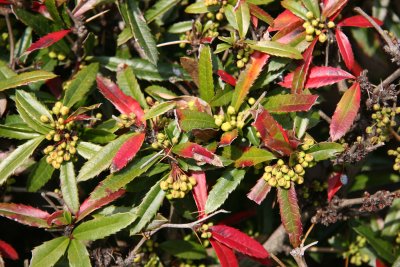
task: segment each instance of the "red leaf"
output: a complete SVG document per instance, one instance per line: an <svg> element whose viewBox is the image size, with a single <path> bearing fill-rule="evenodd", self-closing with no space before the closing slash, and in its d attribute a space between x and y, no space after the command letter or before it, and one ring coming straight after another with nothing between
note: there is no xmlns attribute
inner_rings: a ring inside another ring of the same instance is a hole
<svg viewBox="0 0 400 267"><path fill-rule="evenodd" d="M274 21L271 15L270 15L262 9L256 5L252 4L248 4L250 12L252 16L265 22L270 25L274 23ZM257 25L254 25L256 27L257 29ZM252 23L254 24L254 22Z"/></svg>
<svg viewBox="0 0 400 267"><path fill-rule="evenodd" d="M101 76L97 76L97 85L100 91L104 96L106 98L123 114L127 114L134 113L136 116L136 123L139 125L143 124L144 126L146 123L144 117L144 112L137 101L131 97L124 94L118 86L110 80Z"/></svg>
<svg viewBox="0 0 400 267"><path fill-rule="evenodd" d="M85 217L89 214L98 209L106 205L119 198L125 193L125 189L120 189L120 190L113 192L109 194L104 197L98 199L94 199L90 196L83 202L77 214L76 215L78 221L82 220ZM101 185L96 186L100 188Z"/></svg>
<svg viewBox="0 0 400 267"><path fill-rule="evenodd" d="M8 5L12 3L6 0L0 0L0 4L3 4ZM1 240L0 239L0 241L1 241Z"/></svg>
<svg viewBox="0 0 400 267"><path fill-rule="evenodd" d="M285 44L289 44L293 43L294 46L300 42L304 41L306 34L302 25L302 21L298 21L297 23L290 24L289 26L284 28L275 34L272 39L273 41L277 41L280 43Z"/></svg>
<svg viewBox="0 0 400 267"><path fill-rule="evenodd" d="M14 248L11 245L4 241L0 240L0 257L3 256L4 258L8 258L12 260L18 260L19 258L18 254Z"/></svg>
<svg viewBox="0 0 400 267"><path fill-rule="evenodd" d="M267 102L264 104L264 108L271 112L287 112L308 111L314 105L318 97L317 95L293 94L288 94L284 95L280 95L272 96L267 98Z"/></svg>
<svg viewBox="0 0 400 267"><path fill-rule="evenodd" d="M275 121L275 119L270 115L268 111L262 108L258 111L254 122L252 125L257 129L260 134L265 146L282 154L286 155L290 155L292 149L290 146L288 136L286 132L279 123Z"/></svg>
<svg viewBox="0 0 400 267"><path fill-rule="evenodd" d="M31 53L31 52L39 49L46 48L57 42L67 35L71 30L69 29L65 30L63 30L55 32L50 33L42 37L37 41L31 44L29 48L27 49L25 53Z"/></svg>
<svg viewBox="0 0 400 267"><path fill-rule="evenodd" d="M47 219L50 215L50 214L42 210L29 206L21 204L9 203L0 203L0 215L16 221L23 224L36 227L41 227L48 228Z"/></svg>
<svg viewBox="0 0 400 267"><path fill-rule="evenodd" d="M364 17L360 15L356 15L356 16L349 17L339 22L337 26L343 27L344 26L362 27L363 28L373 27L371 23ZM381 20L375 18L371 18L380 26L384 24L383 23Z"/></svg>
<svg viewBox="0 0 400 267"><path fill-rule="evenodd" d="M342 173L337 173L328 178L328 187L327 191L328 195L328 201L330 202L332 198L336 193L342 186L343 185L340 178L341 178Z"/></svg>
<svg viewBox="0 0 400 267"><path fill-rule="evenodd" d="M291 88L292 94L301 94L304 88L304 87L309 70L312 59L312 55L317 39L315 38L313 42L311 44L303 54L304 62L294 71L292 84Z"/></svg>
<svg viewBox="0 0 400 267"><path fill-rule="evenodd" d="M217 73L222 80L226 83L230 84L232 86L236 86L236 79L228 73L223 70L218 70Z"/></svg>
<svg viewBox="0 0 400 267"><path fill-rule="evenodd" d="M236 129L233 130L228 132L226 132L223 134L222 135L219 144L220 147L230 145L238 136L238 130Z"/></svg>
<svg viewBox="0 0 400 267"><path fill-rule="evenodd" d="M285 10L285 11L278 15L273 22L272 26L269 27L268 31L272 32L273 31L278 31L291 26L289 25L297 23L299 22L303 22L303 20L295 15L291 12L289 10Z"/></svg>
<svg viewBox="0 0 400 267"><path fill-rule="evenodd" d="M252 238L240 231L234 228L224 225L217 225L210 227L212 234L212 238L216 240L230 248L235 250L241 253L255 258L264 259L269 257L269 254L261 244Z"/></svg>
<svg viewBox="0 0 400 267"><path fill-rule="evenodd" d="M247 210L236 213L224 219L219 221L219 224L230 225L239 223L243 220L247 219L256 215L257 213L255 209L250 209L252 210Z"/></svg>
<svg viewBox="0 0 400 267"><path fill-rule="evenodd" d="M360 105L360 100L361 94L360 89L360 85L356 82L346 91L337 105L334 115L332 117L332 121L330 125L330 134L332 141L338 140L340 138L349 130L358 112Z"/></svg>
<svg viewBox="0 0 400 267"><path fill-rule="evenodd" d="M216 155L207 149L195 143L189 142L185 142L187 143L177 145L172 148L172 152L178 155L179 156L186 158L190 158L194 159L199 162L203 162L216 166L222 167L223 165L221 159Z"/></svg>
<svg viewBox="0 0 400 267"><path fill-rule="evenodd" d="M247 197L251 200L252 200L258 204L262 204L261 203L266 197L270 191L271 190L271 186L262 178L259 178L255 186L253 187L247 195Z"/></svg>
<svg viewBox="0 0 400 267"><path fill-rule="evenodd" d="M128 164L135 156L139 150L143 143L145 137L145 133L136 133L136 134L129 138L120 148L114 157L112 163L111 168L112 172L118 171L120 170Z"/></svg>
<svg viewBox="0 0 400 267"><path fill-rule="evenodd" d="M205 213L204 214L205 208L205 207L208 196L207 186L205 173L203 171L199 171L197 172L193 172L191 173L193 178L195 178L197 182L192 191L193 195L199 214L199 218L200 218L204 217Z"/></svg>
<svg viewBox="0 0 400 267"><path fill-rule="evenodd" d="M257 78L260 74L263 68L266 64L270 56L267 54L256 51L251 55L250 61L247 65L246 70L242 71L237 82L234 93L232 97L232 101L231 103L235 110L239 110L239 109L250 89L253 84Z"/></svg>
<svg viewBox="0 0 400 267"><path fill-rule="evenodd" d="M239 266L237 261L236 256L233 250L217 241L210 238L210 242L215 251L218 258L220 262L220 266L223 267L237 267Z"/></svg>
<svg viewBox="0 0 400 267"><path fill-rule="evenodd" d="M54 212L47 218L47 224L50 226L54 225L52 224L59 226L64 226L68 224L64 216L64 210L58 210Z"/></svg>
<svg viewBox="0 0 400 267"><path fill-rule="evenodd" d="M354 56L352 48L350 43L346 35L338 28L337 28L335 34L340 53L341 54L347 68L352 71L354 68Z"/></svg>
<svg viewBox="0 0 400 267"><path fill-rule="evenodd" d="M300 211L296 194L296 193L293 181L289 189L284 189L280 187L277 188L277 197L280 209L281 220L284 226L287 233L288 233L290 242L295 249L300 246L303 229L301 219Z"/></svg>
<svg viewBox="0 0 400 267"><path fill-rule="evenodd" d="M382 262L382 261L377 258L376 257L375 264L376 262L375 266L378 267L387 267L387 265Z"/></svg>
<svg viewBox="0 0 400 267"><path fill-rule="evenodd" d="M306 81L305 88L318 88L324 86L333 84L345 79L355 79L354 75L351 74L339 68L320 66L316 67L312 67L309 72L309 74ZM291 88L293 77L293 73L290 73L285 77L283 82L279 83L282 87Z"/></svg>
<svg viewBox="0 0 400 267"><path fill-rule="evenodd" d="M258 27L258 18L255 16L251 15L250 19L255 29L256 28Z"/></svg>
<svg viewBox="0 0 400 267"><path fill-rule="evenodd" d="M62 81L60 77L56 76L58 77L56 77L52 79L46 80L45 83L50 90L50 91L56 99L60 99L63 91L62 85Z"/></svg>
<svg viewBox="0 0 400 267"><path fill-rule="evenodd" d="M324 3L323 11L322 12L322 16L325 18L329 18L330 20L334 20L334 19L340 12L344 7L347 4L348 0L326 0Z"/></svg>
<svg viewBox="0 0 400 267"><path fill-rule="evenodd" d="M68 117L65 121L65 123L67 123L71 121L77 121L90 120L94 118L92 117L84 114L74 115L72 113L72 115Z"/></svg>

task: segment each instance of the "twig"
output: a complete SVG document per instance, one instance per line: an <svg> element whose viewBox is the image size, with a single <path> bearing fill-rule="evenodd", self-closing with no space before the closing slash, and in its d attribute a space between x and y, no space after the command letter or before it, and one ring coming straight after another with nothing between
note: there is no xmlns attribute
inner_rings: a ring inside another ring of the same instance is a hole
<svg viewBox="0 0 400 267"><path fill-rule="evenodd" d="M97 18L110 11L109 9L107 10L105 10L85 20L85 23L87 23Z"/></svg>
<svg viewBox="0 0 400 267"><path fill-rule="evenodd" d="M4 14L7 26L7 28L9 36L10 54L9 59L9 64L12 70L15 66L14 49L14 38L13 34L12 27L9 15L10 14L6 13Z"/></svg>
<svg viewBox="0 0 400 267"><path fill-rule="evenodd" d="M315 225L314 223L312 224L311 225L307 231L301 243L303 246L308 236L311 232Z"/></svg>
<svg viewBox="0 0 400 267"><path fill-rule="evenodd" d="M273 254L274 253L269 252L269 254L273 260L277 262L279 265L279 266L283 267L287 267L286 266L282 261L280 261L278 257Z"/></svg>
<svg viewBox="0 0 400 267"><path fill-rule="evenodd" d="M176 41L172 41L158 44L155 46L160 47L172 45L184 43L187 44L191 42L187 40L178 40Z"/></svg>
<svg viewBox="0 0 400 267"><path fill-rule="evenodd" d="M397 133L392 127L389 127L389 130L390 132L396 140L400 142L400 135L398 134Z"/></svg>
<svg viewBox="0 0 400 267"><path fill-rule="evenodd" d="M322 253L341 253L345 251L341 250L331 247L313 247L309 248L310 253L311 252Z"/></svg>
<svg viewBox="0 0 400 267"><path fill-rule="evenodd" d="M319 110L318 112L320 117L330 124L332 120L329 116L324 113L323 111Z"/></svg>
<svg viewBox="0 0 400 267"><path fill-rule="evenodd" d="M394 81L398 78L400 77L400 69L398 69L390 75L382 82L380 86L382 86L382 88L384 88Z"/></svg>

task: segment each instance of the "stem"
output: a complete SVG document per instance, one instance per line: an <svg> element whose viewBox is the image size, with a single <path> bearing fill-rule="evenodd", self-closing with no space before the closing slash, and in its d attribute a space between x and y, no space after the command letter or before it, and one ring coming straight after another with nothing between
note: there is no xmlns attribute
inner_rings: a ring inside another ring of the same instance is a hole
<svg viewBox="0 0 400 267"><path fill-rule="evenodd" d="M12 30L12 27L9 15L8 13L4 13L7 26L7 28L9 36L10 54L9 60L9 64L12 70L15 66L14 53L14 46L15 46L14 42L14 38Z"/></svg>
<svg viewBox="0 0 400 267"><path fill-rule="evenodd" d="M304 244L308 236L311 232L315 225L314 223L312 224L311 225L307 231L301 243L301 244L305 245Z"/></svg>
<svg viewBox="0 0 400 267"><path fill-rule="evenodd" d="M382 88L386 87L387 86L395 80L400 77L400 69L397 69L397 70L387 77L381 84Z"/></svg>
<svg viewBox="0 0 400 267"><path fill-rule="evenodd" d="M296 262L299 267L307 267L307 264L303 256L295 256L292 258L294 258Z"/></svg>
<svg viewBox="0 0 400 267"><path fill-rule="evenodd" d="M277 262L279 265L279 266L283 267L287 267L286 266L283 262L279 260L279 258L272 253L269 253L269 254L273 260Z"/></svg>
<svg viewBox="0 0 400 267"><path fill-rule="evenodd" d="M321 118L323 119L330 124L332 120L331 119L328 115L326 115L323 111L319 110L318 112Z"/></svg>
<svg viewBox="0 0 400 267"><path fill-rule="evenodd" d="M186 40L179 40L175 41L172 41L164 43L158 44L155 46L160 47L172 45L184 43L190 43L190 41Z"/></svg>

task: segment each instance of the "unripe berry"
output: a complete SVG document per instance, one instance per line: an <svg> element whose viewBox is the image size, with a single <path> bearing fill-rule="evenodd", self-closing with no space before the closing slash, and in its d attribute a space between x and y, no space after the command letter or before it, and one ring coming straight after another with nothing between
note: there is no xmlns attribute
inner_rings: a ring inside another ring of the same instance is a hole
<svg viewBox="0 0 400 267"><path fill-rule="evenodd" d="M189 180L190 184L194 185L193 186L197 184L197 180L193 177L189 177Z"/></svg>
<svg viewBox="0 0 400 267"><path fill-rule="evenodd" d="M318 21L314 19L315 20L312 20L311 24L315 27L320 23Z"/></svg>
<svg viewBox="0 0 400 267"><path fill-rule="evenodd" d="M223 20L224 16L222 13L217 13L216 15L216 19L219 21Z"/></svg>
<svg viewBox="0 0 400 267"><path fill-rule="evenodd" d="M308 22L304 22L302 26L305 28L309 27L311 24Z"/></svg>
<svg viewBox="0 0 400 267"><path fill-rule="evenodd" d="M314 33L315 29L313 26L308 26L306 29L306 34L310 35Z"/></svg>
<svg viewBox="0 0 400 267"><path fill-rule="evenodd" d="M232 124L231 126L230 122L225 122L221 125L221 129L226 132L227 131L231 130L232 128Z"/></svg>
<svg viewBox="0 0 400 267"><path fill-rule="evenodd" d="M321 33L318 38L319 42L323 43L327 40L327 36L323 33Z"/></svg>
<svg viewBox="0 0 400 267"><path fill-rule="evenodd" d="M48 54L50 58L56 58L57 56L57 55L54 51L50 51L52 52L48 52L50 53Z"/></svg>
<svg viewBox="0 0 400 267"><path fill-rule="evenodd" d="M335 23L333 21L329 21L327 25L329 29L330 28L334 28L335 27Z"/></svg>
<svg viewBox="0 0 400 267"><path fill-rule="evenodd" d="M235 114L236 112L234 107L233 106L229 106L227 110L227 113L231 115Z"/></svg>
<svg viewBox="0 0 400 267"><path fill-rule="evenodd" d="M45 123L49 122L49 118L45 115L41 115L40 117L40 121L44 123Z"/></svg>
<svg viewBox="0 0 400 267"><path fill-rule="evenodd" d="M57 142L61 140L61 136L59 134L55 134L53 138L54 141Z"/></svg>
<svg viewBox="0 0 400 267"><path fill-rule="evenodd" d="M238 68L243 68L245 64L244 63L242 60L238 60L237 63L236 62Z"/></svg>
<svg viewBox="0 0 400 267"><path fill-rule="evenodd" d="M254 105L256 101L253 97L249 98L248 101L249 105Z"/></svg>
<svg viewBox="0 0 400 267"><path fill-rule="evenodd" d="M314 40L314 36L312 35L306 35L305 40L309 42L312 42Z"/></svg>
<svg viewBox="0 0 400 267"><path fill-rule="evenodd" d="M280 166L284 165L284 161L281 159L280 158L277 162L277 165Z"/></svg>
<svg viewBox="0 0 400 267"><path fill-rule="evenodd" d="M319 36L322 32L320 31L322 30L315 30L315 35Z"/></svg>
<svg viewBox="0 0 400 267"><path fill-rule="evenodd" d="M306 17L309 19L315 18L314 17L313 12L309 11L306 13Z"/></svg>
<svg viewBox="0 0 400 267"><path fill-rule="evenodd" d="M69 107L65 106L61 107L60 111L61 115L65 116L66 115L68 114L70 110Z"/></svg>
<svg viewBox="0 0 400 267"><path fill-rule="evenodd" d="M275 187L277 183L277 180L274 178L272 178L268 180L268 184L273 187Z"/></svg>
<svg viewBox="0 0 400 267"><path fill-rule="evenodd" d="M61 61L65 60L66 56L63 54L58 54L57 58L60 62Z"/></svg>

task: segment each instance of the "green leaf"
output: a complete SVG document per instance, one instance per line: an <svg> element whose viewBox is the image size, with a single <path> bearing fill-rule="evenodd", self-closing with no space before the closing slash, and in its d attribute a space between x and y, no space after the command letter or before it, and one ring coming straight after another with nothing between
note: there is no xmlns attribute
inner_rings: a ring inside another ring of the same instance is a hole
<svg viewBox="0 0 400 267"><path fill-rule="evenodd" d="M90 267L92 266L90 262L89 254L84 244L78 240L74 239L72 239L69 245L68 250L68 254L69 266L72 267Z"/></svg>
<svg viewBox="0 0 400 267"><path fill-rule="evenodd" d="M51 178L54 171L54 169L51 165L46 162L46 156L45 156L38 162L36 164L32 171L29 174L27 185L28 192L35 192L44 186Z"/></svg>
<svg viewBox="0 0 400 267"><path fill-rule="evenodd" d="M248 29L250 25L250 13L248 5L245 1L241 1L238 6L235 12L236 20L237 22L239 35L241 39L244 39L245 38L248 31Z"/></svg>
<svg viewBox="0 0 400 267"><path fill-rule="evenodd" d="M124 44L130 40L133 36L132 32L130 28L124 28L118 36L117 39L117 46L120 46Z"/></svg>
<svg viewBox="0 0 400 267"><path fill-rule="evenodd" d="M245 151L235 162L235 166L236 168L252 166L256 165L263 162L269 161L277 158L272 153L265 149L263 149L256 147L251 147L251 148Z"/></svg>
<svg viewBox="0 0 400 267"><path fill-rule="evenodd" d="M252 49L266 53L274 56L283 57L294 59L302 59L302 56L300 52L295 48L287 44L283 44L275 41L270 41L264 40L266 41L246 41Z"/></svg>
<svg viewBox="0 0 400 267"><path fill-rule="evenodd" d="M42 267L44 266L49 267L54 266L57 262L64 254L67 249L70 240L67 236L62 236L46 242L41 245L35 248L32 252L32 259L29 267Z"/></svg>
<svg viewBox="0 0 400 267"><path fill-rule="evenodd" d="M77 151L79 155L86 159L90 159L96 155L102 148L103 147L89 142L80 141L77 145Z"/></svg>
<svg viewBox="0 0 400 267"><path fill-rule="evenodd" d="M24 121L34 130L39 133L46 134L51 130L50 126L43 123L40 119L41 116L44 115L48 117L50 121L53 121L53 118L48 109L41 103L37 100L35 96L27 92L21 90L17 90L15 100L18 111Z"/></svg>
<svg viewBox="0 0 400 267"><path fill-rule="evenodd" d="M239 30L239 28L235 12L234 7L231 5L227 5L225 8L225 15L228 22L235 30Z"/></svg>
<svg viewBox="0 0 400 267"><path fill-rule="evenodd" d="M136 216L130 212L124 213L119 213L112 215L103 217L99 217L89 221L82 223L74 229L73 234L74 238L81 240L88 240L92 241L103 238L110 235L115 233L125 228L132 223Z"/></svg>
<svg viewBox="0 0 400 267"><path fill-rule="evenodd" d="M9 89L14 88L32 83L40 81L42 81L54 78L58 76L53 73L41 70L34 70L36 71L26 72L22 73L3 80L0 80L0 91L3 91Z"/></svg>
<svg viewBox="0 0 400 267"><path fill-rule="evenodd" d="M6 158L0 162L0 185L4 183L10 175L12 175L15 170L24 163L43 140L45 138L41 136L31 140L18 147Z"/></svg>
<svg viewBox="0 0 400 267"><path fill-rule="evenodd" d="M57 24L61 26L64 24L57 9L56 2L56 0L46 0L45 3L47 10L49 13L51 17L54 21Z"/></svg>
<svg viewBox="0 0 400 267"><path fill-rule="evenodd" d="M133 134L126 134L113 141L109 143L105 146L101 148L98 152L85 163L80 170L77 180L79 182L88 180L98 175L110 166L112 162L113 158L120 148ZM78 148L79 151L79 145Z"/></svg>
<svg viewBox="0 0 400 267"><path fill-rule="evenodd" d="M320 14L319 1L317 0L302 0L303 3L306 8L313 13L315 19L316 18L320 18Z"/></svg>
<svg viewBox="0 0 400 267"><path fill-rule="evenodd" d="M165 102L155 105L153 105L152 108L145 113L144 118L146 120L154 118L163 114L175 108L175 102Z"/></svg>
<svg viewBox="0 0 400 267"><path fill-rule="evenodd" d="M186 7L185 12L189 14L201 14L209 12L214 12L218 10L220 8L216 5L210 6L206 6L204 1L198 1Z"/></svg>
<svg viewBox="0 0 400 267"><path fill-rule="evenodd" d="M229 169L231 170L226 170L218 180L209 193L205 207L205 213L207 214L211 213L219 208L226 200L231 192L236 189L244 177L246 172L243 170L233 169Z"/></svg>
<svg viewBox="0 0 400 267"><path fill-rule="evenodd" d="M79 209L79 199L78 194L77 183L75 175L74 167L73 163L70 161L62 164L60 170L60 176L61 190L63 197L65 203L69 209L73 214L77 213Z"/></svg>
<svg viewBox="0 0 400 267"><path fill-rule="evenodd" d="M103 129L99 128L85 128L82 134L81 135L82 139L84 139L91 142L101 144L106 144L114 140L117 136L113 133L108 130Z"/></svg>
<svg viewBox="0 0 400 267"><path fill-rule="evenodd" d="M382 236L389 237L395 237L399 231L400 229L400 199L395 199L389 209L384 221L384 227L382 231Z"/></svg>
<svg viewBox="0 0 400 267"><path fill-rule="evenodd" d="M144 15L147 22L148 23L149 23L158 17L165 13L170 9L176 6L180 1L181 0L158 0L150 9L146 10L145 14Z"/></svg>
<svg viewBox="0 0 400 267"><path fill-rule="evenodd" d="M164 87L155 85L151 85L145 89L146 93L158 100L171 100L176 98L177 96L175 93L171 91Z"/></svg>
<svg viewBox="0 0 400 267"><path fill-rule="evenodd" d="M308 19L306 15L307 11L308 11L300 2L293 0L283 0L281 3L282 6L286 9L287 9L297 16L307 21Z"/></svg>
<svg viewBox="0 0 400 267"><path fill-rule="evenodd" d="M132 97L133 98L138 101L142 108L147 109L148 105L138 83L134 73L133 68L128 66L121 71L117 72L117 83L122 91L127 95Z"/></svg>
<svg viewBox="0 0 400 267"><path fill-rule="evenodd" d="M65 92L63 103L65 106L72 107L76 103L84 98L94 84L96 77L97 73L99 70L99 63L93 63L83 68L83 69L78 72L69 85Z"/></svg>
<svg viewBox="0 0 400 267"><path fill-rule="evenodd" d="M342 145L338 143L332 142L322 142L313 146L308 150L306 152L307 154L311 154L314 158L315 161L320 161L332 158L337 154L341 152L343 152L344 149Z"/></svg>
<svg viewBox="0 0 400 267"><path fill-rule="evenodd" d="M16 139L23 140L28 139L32 139L37 137L41 135L37 133L23 127L14 126L0 125L0 136L2 137Z"/></svg>
<svg viewBox="0 0 400 267"><path fill-rule="evenodd" d="M179 116L180 124L181 128L185 131L190 131L194 129L213 129L218 128L214 121L215 121L213 117L210 115L206 113L192 110L177 110L178 116Z"/></svg>
<svg viewBox="0 0 400 267"><path fill-rule="evenodd" d="M180 33L184 33L192 29L192 24L194 23L190 20L188 21L183 21L175 23L168 28L167 32L169 33L176 34Z"/></svg>
<svg viewBox="0 0 400 267"><path fill-rule="evenodd" d="M178 258L196 260L204 259L206 257L206 253L204 247L201 245L197 243L191 241L179 240L169 240L162 243L161 243L159 247L164 250L168 253Z"/></svg>
<svg viewBox="0 0 400 267"><path fill-rule="evenodd" d="M133 226L130 230L130 235L134 235L143 229L150 221L156 214L160 207L164 199L165 193L160 187L160 181L150 188L150 189L143 199L140 205L134 209L134 213L137 219L134 221Z"/></svg>
<svg viewBox="0 0 400 267"><path fill-rule="evenodd" d="M136 0L127 0L126 3L119 4L120 11L126 23L130 28L136 40L143 52L147 58L152 64L157 65L158 57L158 53L155 40L147 24L145 19L142 14L137 4Z"/></svg>
<svg viewBox="0 0 400 267"><path fill-rule="evenodd" d="M395 261L395 257L392 252L392 248L393 248L392 244L377 236L377 233L373 232L371 228L370 227L366 225L356 224L353 228L357 233L363 236L367 239L367 241L381 258L390 263L392 263Z"/></svg>
<svg viewBox="0 0 400 267"><path fill-rule="evenodd" d="M8 67L8 63L5 62L0 60L0 76L1 80L7 79L17 75L15 72Z"/></svg>
<svg viewBox="0 0 400 267"><path fill-rule="evenodd" d="M209 46L204 44L201 48L199 62L198 66L199 84L199 90L200 98L201 98L207 102L211 102L210 101L214 96L213 70L212 67L211 51Z"/></svg>

